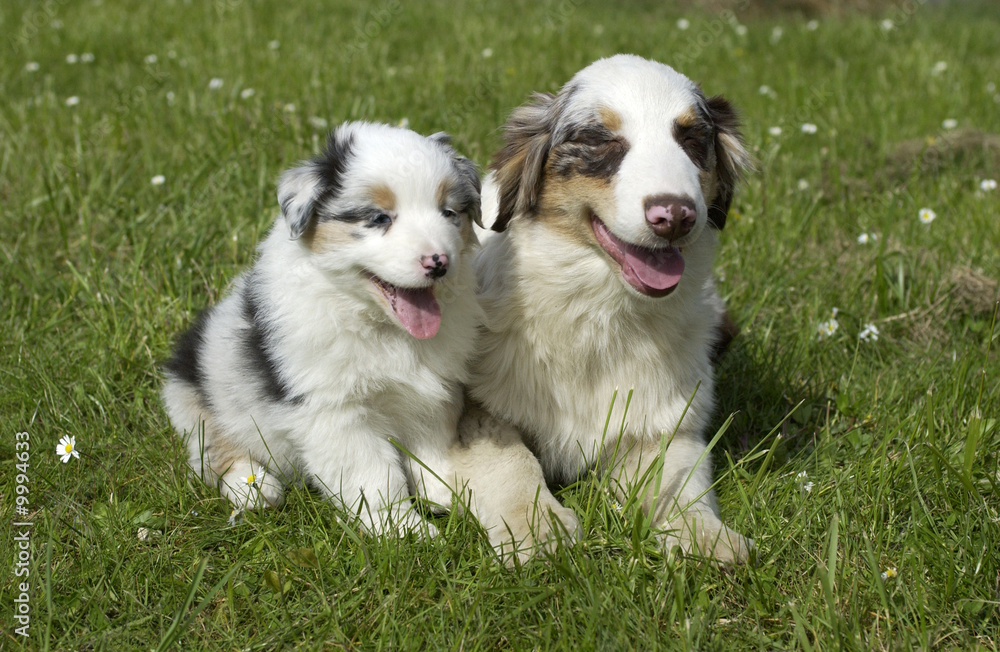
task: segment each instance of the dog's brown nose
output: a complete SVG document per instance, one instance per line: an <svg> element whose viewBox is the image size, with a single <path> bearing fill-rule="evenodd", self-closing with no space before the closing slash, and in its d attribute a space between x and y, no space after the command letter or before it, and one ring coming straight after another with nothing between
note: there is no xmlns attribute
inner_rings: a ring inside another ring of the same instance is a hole
<svg viewBox="0 0 1000 652"><path fill-rule="evenodd" d="M657 195L645 198L644 204L646 219L652 230L659 236L671 242L675 241L690 232L695 225L697 212L695 204L690 198L673 195Z"/></svg>
<svg viewBox="0 0 1000 652"><path fill-rule="evenodd" d="M426 271L426 275L430 278L435 279L441 278L447 273L449 261L447 255L442 253L436 254L421 256L421 264Z"/></svg>

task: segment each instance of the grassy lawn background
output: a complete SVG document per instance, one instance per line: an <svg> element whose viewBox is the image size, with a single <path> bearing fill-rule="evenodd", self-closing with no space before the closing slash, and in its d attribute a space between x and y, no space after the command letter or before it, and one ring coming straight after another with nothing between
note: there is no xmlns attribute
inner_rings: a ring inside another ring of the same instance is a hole
<svg viewBox="0 0 1000 652"><path fill-rule="evenodd" d="M1000 648L1000 371L996 317L1000 263L1000 190L981 190L983 180L1000 178L1000 14L987 4L965 3L949 8L900 1L873 15L803 16L748 8L714 11L650 2L373 3L183 2L52 2L0 9L0 308L4 321L0 359L0 536L2 649L148 649L178 641L184 649L366 648L445 649L797 649ZM586 535L576 546L510 572L496 562L482 533L465 517L443 517L434 541L372 540L344 526L333 508L308 492L291 491L286 507L227 525L229 506L187 472L184 455L158 400L159 371L174 336L237 275L275 215L274 181L282 170L315 152L329 127L349 118L408 123L419 132L452 132L458 148L485 166L507 113L535 90L554 90L593 59L624 50L669 63L740 106L759 168L739 194L723 237L717 273L742 334L718 370L722 437L714 455L723 518L758 543L757 564L732 570L659 553L636 511L616 508L601 478L587 478L559 495L583 517ZM29 639L13 634L15 527L24 518L32 522ZM30 433L30 514L15 515L15 433ZM75 436L81 457L62 465L54 449L61 436ZM818 333L836 307L837 330L827 338ZM879 329L877 342L858 339L869 322ZM917 219L922 207L936 212L930 225Z"/></svg>

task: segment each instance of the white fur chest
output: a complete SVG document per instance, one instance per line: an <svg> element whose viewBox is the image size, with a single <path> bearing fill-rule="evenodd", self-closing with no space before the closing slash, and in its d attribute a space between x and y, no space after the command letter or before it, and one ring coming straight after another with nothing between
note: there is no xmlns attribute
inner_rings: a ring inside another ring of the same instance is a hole
<svg viewBox="0 0 1000 652"><path fill-rule="evenodd" d="M652 300L632 296L620 279L609 273L605 262L592 256L567 256L562 261L556 249L543 255L533 244L518 243L516 260L501 236L493 238L483 256L492 264L480 266L482 301L488 327L473 367L472 394L492 411L516 423L533 443L546 469L567 479L595 463L602 441L613 442L621 431L638 438L656 438L677 428L700 433L713 409L713 379L708 354L716 320L715 290L705 264L690 267L683 288L667 299ZM503 277L504 273L518 274L517 283ZM564 465L567 459L581 462L572 468Z"/></svg>

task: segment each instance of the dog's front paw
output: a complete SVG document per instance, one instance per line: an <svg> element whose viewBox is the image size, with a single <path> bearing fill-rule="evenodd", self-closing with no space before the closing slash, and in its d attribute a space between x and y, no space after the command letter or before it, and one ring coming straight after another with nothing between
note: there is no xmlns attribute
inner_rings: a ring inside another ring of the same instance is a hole
<svg viewBox="0 0 1000 652"><path fill-rule="evenodd" d="M279 507L284 504L285 492L283 484L263 466L249 462L239 462L232 465L220 479L220 492L239 510L252 510L258 507Z"/></svg>
<svg viewBox="0 0 1000 652"><path fill-rule="evenodd" d="M523 564L542 551L553 552L560 542L570 546L580 535L580 522L575 512L563 506L552 496L538 496L538 500L524 506L523 510L512 510L510 516L504 518L503 524L490 529L490 542L506 565L513 568L516 562Z"/></svg>
<svg viewBox="0 0 1000 652"><path fill-rule="evenodd" d="M703 512L692 512L676 518L659 536L662 543L668 550L676 546L681 548L684 553L708 558L723 564L742 564L747 562L754 547L753 540L746 537L724 525L714 514Z"/></svg>

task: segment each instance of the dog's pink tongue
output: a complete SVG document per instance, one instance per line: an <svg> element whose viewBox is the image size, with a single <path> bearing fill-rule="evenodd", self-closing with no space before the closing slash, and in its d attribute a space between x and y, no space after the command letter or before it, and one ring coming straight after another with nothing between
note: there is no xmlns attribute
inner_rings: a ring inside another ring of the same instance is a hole
<svg viewBox="0 0 1000 652"><path fill-rule="evenodd" d="M646 249L625 242L614 236L606 226L595 217L592 221L595 236L600 245L616 260L621 267L623 276L628 283L641 293L655 297L665 296L674 290L680 281L684 270L684 260L679 250L673 246L656 249Z"/></svg>
<svg viewBox="0 0 1000 652"><path fill-rule="evenodd" d="M622 271L627 281L639 290L651 295L664 294L674 289L680 281L684 270L684 260L679 251L674 247L653 250L634 247L627 245L623 248Z"/></svg>
<svg viewBox="0 0 1000 652"><path fill-rule="evenodd" d="M434 297L432 288L412 289L396 287L394 299L391 303L393 311L405 329L413 336L418 339L428 339L434 337L439 329L441 321L441 313L439 305Z"/></svg>

